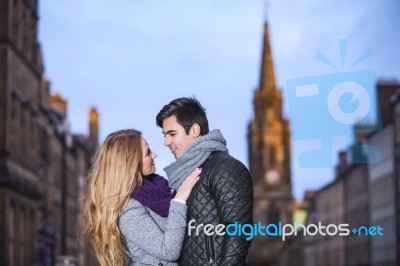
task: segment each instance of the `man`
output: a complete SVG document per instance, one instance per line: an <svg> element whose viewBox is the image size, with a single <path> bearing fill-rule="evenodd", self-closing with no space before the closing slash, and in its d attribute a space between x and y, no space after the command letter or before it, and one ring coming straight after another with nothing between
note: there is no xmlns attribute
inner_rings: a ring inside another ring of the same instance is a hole
<svg viewBox="0 0 400 266"><path fill-rule="evenodd" d="M207 226L215 228L218 224L228 225L237 223L242 224L252 224L253 189L250 174L242 163L230 156L226 147L226 142L219 130L213 130L209 132L208 122L205 110L195 98L178 98L163 107L156 117L157 125L161 127L165 138L164 145L168 147L177 159L164 169L167 174L171 188L176 190L189 173L198 167L202 168L202 173L199 180L187 201L188 211L188 221L190 225L184 241L179 264L184 266L201 265L246 265L246 257L250 243L243 234L231 236L227 234L223 235L206 233L202 230ZM198 231L197 228L200 224L204 224ZM196 230L192 228L196 225Z"/></svg>

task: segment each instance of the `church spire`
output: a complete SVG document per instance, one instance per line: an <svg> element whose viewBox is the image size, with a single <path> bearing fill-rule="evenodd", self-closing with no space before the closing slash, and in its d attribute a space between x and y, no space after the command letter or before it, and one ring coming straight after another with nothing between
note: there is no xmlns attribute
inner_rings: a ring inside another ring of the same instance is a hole
<svg viewBox="0 0 400 266"><path fill-rule="evenodd" d="M261 69L260 82L260 90L264 91L271 91L276 89L275 76L273 62L272 52L269 34L268 25L265 21L264 28L263 48L262 59Z"/></svg>
<svg viewBox="0 0 400 266"><path fill-rule="evenodd" d="M264 27L262 60L259 87L254 94L254 117L249 126L249 156L250 172L253 180L254 188L254 220L259 221L263 221L269 224L277 224L279 220L283 223L291 223L292 221L291 167L290 140L290 123L282 115L282 101L283 103L282 91L277 88L275 81L272 52L267 22ZM249 264L253 265L269 265L275 264L277 256L282 249L284 243L260 236L255 236L252 241L252 246L249 251Z"/></svg>

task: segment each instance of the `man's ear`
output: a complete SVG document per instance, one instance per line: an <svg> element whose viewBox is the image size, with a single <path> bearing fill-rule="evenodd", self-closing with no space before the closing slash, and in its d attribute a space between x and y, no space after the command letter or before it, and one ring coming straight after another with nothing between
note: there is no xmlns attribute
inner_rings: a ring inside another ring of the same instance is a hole
<svg viewBox="0 0 400 266"><path fill-rule="evenodd" d="M191 128L190 130L190 134L195 138L196 138L200 137L201 129L200 125L198 123L194 123Z"/></svg>

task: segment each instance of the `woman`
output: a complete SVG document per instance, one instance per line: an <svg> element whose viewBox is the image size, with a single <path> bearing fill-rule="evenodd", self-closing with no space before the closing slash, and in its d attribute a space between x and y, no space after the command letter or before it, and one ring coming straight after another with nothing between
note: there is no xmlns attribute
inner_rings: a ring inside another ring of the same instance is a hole
<svg viewBox="0 0 400 266"><path fill-rule="evenodd" d="M155 174L155 168L154 159L156 155L149 147L146 141L136 129L118 131L109 135L96 153L95 159L89 175L89 181L83 215L82 233L87 236L93 245L97 256L102 265L175 265L180 253L186 226L186 215L187 207L185 203L193 187L198 180L201 170L197 169L182 183L175 196L171 194L165 179Z"/></svg>

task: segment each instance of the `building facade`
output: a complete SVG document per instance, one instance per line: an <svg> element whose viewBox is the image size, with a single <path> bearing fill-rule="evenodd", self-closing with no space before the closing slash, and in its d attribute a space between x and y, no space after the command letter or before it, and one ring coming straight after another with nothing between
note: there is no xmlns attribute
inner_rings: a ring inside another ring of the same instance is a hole
<svg viewBox="0 0 400 266"><path fill-rule="evenodd" d="M395 167L395 176L396 174L395 183L395 187L396 191L395 195L396 199L395 209L396 217L396 228L397 232L396 237L396 242L397 262L400 263L400 90L391 97L391 104L393 108L393 124L395 133L394 138L395 145L394 149L395 155L394 161Z"/></svg>
<svg viewBox="0 0 400 266"><path fill-rule="evenodd" d="M317 191L315 199L315 207L309 210L309 223L316 223L320 221L324 224L335 223L348 223L351 231L355 228L377 226L383 228L383 235L370 236L367 231L350 232L350 235L343 237L306 237L303 241L304 261L305 265L400 265L400 219L399 214L400 192L399 177L400 163L400 136L400 83L395 81L378 81L377 88L379 116L382 122L377 125L356 125L354 129L356 142L345 152L340 153L334 181ZM367 149L363 148L362 144L366 144Z"/></svg>
<svg viewBox="0 0 400 266"><path fill-rule="evenodd" d="M376 155L376 162L368 165L369 177L369 216L370 224L384 228L384 237L375 237L371 238L371 265L394 265L399 262L400 254L399 244L397 236L399 235L397 192L396 184L400 178L397 171L398 167L396 164L396 137L398 134L396 126L396 122L399 118L392 115L398 115L394 107L391 103L391 99L400 92L400 83L391 81L378 81L377 88L379 104L378 109L380 114L382 129L368 137L368 144L376 148L380 152Z"/></svg>
<svg viewBox="0 0 400 266"><path fill-rule="evenodd" d="M345 210L344 206L345 196L345 185L344 181L345 179L343 171L338 179L337 177L334 181L318 191L316 195L315 203L316 209L316 222L326 226L333 224L337 225L340 224L345 223ZM329 236L317 235L315 236L316 240L316 265L326 265L345 266L345 239L339 235Z"/></svg>
<svg viewBox="0 0 400 266"><path fill-rule="evenodd" d="M49 82L43 78L43 66L40 46L37 40L38 0L0 0L0 233L0 261L2 265L52 265L57 257L67 255L80 260L80 265L93 265L97 262L89 253L88 245L78 242L76 237L78 220L81 209L79 199L82 195L92 155L97 143L98 113L97 117L97 125L93 125L91 137L72 135L68 127L67 114L67 101L60 95L51 95ZM92 109L92 116L96 116L96 111Z"/></svg>
<svg viewBox="0 0 400 266"><path fill-rule="evenodd" d="M371 225L378 225L384 228L385 237L377 237L371 238L371 259L372 265L381 265L385 263L395 262L396 256L396 231L395 192L394 157L393 126L388 124L383 130L375 134L370 138L369 143L375 147L380 151L380 161L374 164L369 164L369 183L370 221Z"/></svg>
<svg viewBox="0 0 400 266"><path fill-rule="evenodd" d="M369 196L368 168L367 164L356 164L349 167L346 180L345 178L345 205L346 217L345 222L350 225L350 229L354 228L358 228L361 226L369 226L369 201L368 194ZM370 237L363 235L358 236L358 235L351 234L345 238L346 244L345 250L346 258L346 265L352 266L361 265L370 265Z"/></svg>

